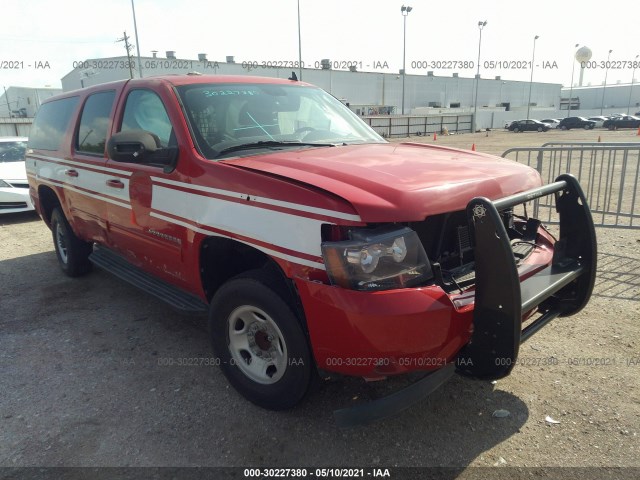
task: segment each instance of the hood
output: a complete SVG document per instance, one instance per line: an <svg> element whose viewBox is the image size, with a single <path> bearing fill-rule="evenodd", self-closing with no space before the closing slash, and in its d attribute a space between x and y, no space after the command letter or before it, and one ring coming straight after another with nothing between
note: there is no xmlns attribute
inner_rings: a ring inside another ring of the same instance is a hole
<svg viewBox="0 0 640 480"><path fill-rule="evenodd" d="M21 181L26 182L27 176L26 177L25 161L17 161L15 162L0 162L0 180L8 180Z"/></svg>
<svg viewBox="0 0 640 480"><path fill-rule="evenodd" d="M364 222L384 222L421 221L427 216L464 209L471 199L478 196L497 199L542 185L541 179L534 169L502 158L470 151L420 144L402 143L398 144L374 144L302 149L293 151L284 150L264 155L224 160L226 164L288 178L325 190L343 198L354 207Z"/></svg>

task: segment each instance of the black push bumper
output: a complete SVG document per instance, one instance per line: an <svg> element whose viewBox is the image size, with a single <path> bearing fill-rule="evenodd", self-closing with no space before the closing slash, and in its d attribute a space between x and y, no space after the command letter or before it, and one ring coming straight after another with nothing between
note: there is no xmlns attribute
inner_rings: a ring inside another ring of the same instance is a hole
<svg viewBox="0 0 640 480"><path fill-rule="evenodd" d="M501 378L509 374L516 362L520 344L556 317L573 315L585 306L591 295L595 280L597 249L594 225L586 199L577 180L567 173L558 177L554 183L495 201L476 197L467 205L467 213L475 244L475 279L474 331L470 342L462 351L458 359L458 373L476 378L491 380ZM556 198L556 209L559 215L560 237L555 245L552 264L520 283L514 257L500 211L553 193ZM522 317L537 308L539 316L522 329Z"/></svg>
<svg viewBox="0 0 640 480"><path fill-rule="evenodd" d="M362 405L335 411L334 416L338 425L344 427L365 424L400 412L431 393L451 377L455 371L463 375L486 380L493 380L507 376L516 363L520 344L556 317L573 315L585 306L591 295L595 280L597 248L594 225L586 199L577 180L568 173L558 177L554 183L494 201L479 197L470 201L466 207L475 250L475 283L474 330L469 344L463 348L456 362L429 374L424 378L406 388L386 397ZM519 277L513 251L500 212L518 205L552 194L556 196L556 206L560 219L560 237L555 246L552 264L522 282ZM527 315L536 308L539 315L523 329L523 315Z"/></svg>

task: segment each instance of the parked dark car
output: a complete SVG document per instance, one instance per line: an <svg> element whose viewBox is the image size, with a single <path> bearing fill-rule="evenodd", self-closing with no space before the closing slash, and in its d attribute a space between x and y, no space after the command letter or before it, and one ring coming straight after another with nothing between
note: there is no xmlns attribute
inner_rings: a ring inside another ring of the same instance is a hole
<svg viewBox="0 0 640 480"><path fill-rule="evenodd" d="M568 130L574 128L594 129L596 123L587 119L583 117L567 117L561 120L557 128L564 130Z"/></svg>
<svg viewBox="0 0 640 480"><path fill-rule="evenodd" d="M508 128L509 130L517 133L524 131L536 131L540 132L549 130L550 126L537 120L527 119L529 120L521 120L515 121L510 124Z"/></svg>
<svg viewBox="0 0 640 480"><path fill-rule="evenodd" d="M609 119L604 122L603 127L611 130L615 130L619 128L640 128L640 118L635 116L627 115L622 116Z"/></svg>

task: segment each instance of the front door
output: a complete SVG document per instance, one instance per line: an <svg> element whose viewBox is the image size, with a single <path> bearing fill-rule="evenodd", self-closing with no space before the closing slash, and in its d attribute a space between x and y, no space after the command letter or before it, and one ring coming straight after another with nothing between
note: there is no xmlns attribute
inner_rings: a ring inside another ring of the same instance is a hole
<svg viewBox="0 0 640 480"><path fill-rule="evenodd" d="M163 167L142 163L125 163L108 160L107 167L126 171L126 178L115 175L108 184L114 193L125 192L129 202L125 205L108 204L108 225L109 245L136 265L178 286L186 286L187 282L183 260L183 247L187 241L187 229L152 210L153 194L173 195L173 191L155 186L158 180L178 181L180 176L177 171L165 173ZM124 107L118 114L122 121L115 131L144 130L152 133L159 138L162 147L177 146L176 134L160 95L152 90L138 88L127 91Z"/></svg>

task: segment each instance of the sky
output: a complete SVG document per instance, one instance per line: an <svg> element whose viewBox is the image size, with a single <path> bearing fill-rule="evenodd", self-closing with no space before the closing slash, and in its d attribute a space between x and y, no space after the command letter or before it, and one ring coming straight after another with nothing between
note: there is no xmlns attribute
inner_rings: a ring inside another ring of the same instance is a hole
<svg viewBox="0 0 640 480"><path fill-rule="evenodd" d="M535 36L534 81L569 85L575 63L574 85L578 80L580 65L573 61L576 44L588 46L593 52L591 68L584 69L584 84L601 85L607 75L607 84L630 83L633 72L633 61L640 62L639 22L640 4L639 0L619 0L612 2L597 0L570 1L546 0L509 2L501 0L458 1L408 0L404 4L413 7L406 19L406 74L424 74L432 69L435 75L450 76L456 71L461 77L474 77L477 67L479 31L478 21L488 21L482 32L480 74L484 79L500 75L503 79L529 81ZM3 0L0 36L0 86L61 87L60 79L74 69L74 63L89 59L124 55L123 31L136 45L131 0ZM166 50L175 50L178 59L197 59L198 53L206 53L209 60L223 61L227 55L234 55L237 62L298 61L297 0L135 0L140 54L147 57L156 49L163 58ZM311 67L324 58L345 64L355 63L360 71L397 73L403 62L403 33L402 0L300 0L302 61ZM605 63L611 49L609 70ZM640 77L640 67L635 73L636 80Z"/></svg>

